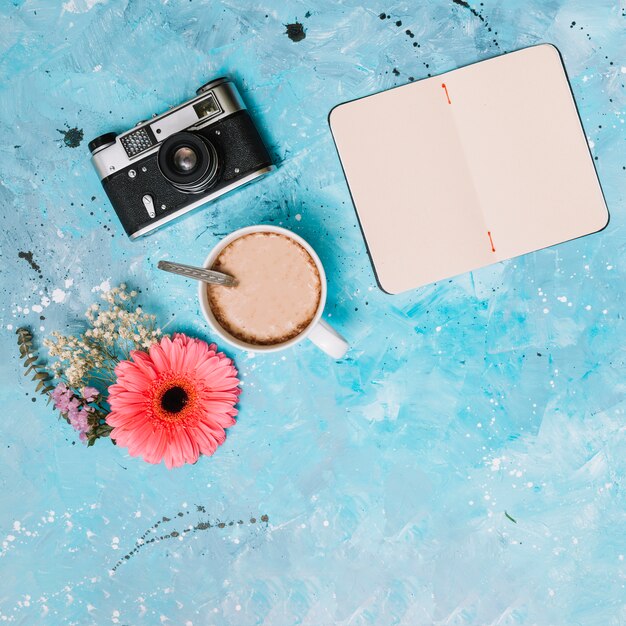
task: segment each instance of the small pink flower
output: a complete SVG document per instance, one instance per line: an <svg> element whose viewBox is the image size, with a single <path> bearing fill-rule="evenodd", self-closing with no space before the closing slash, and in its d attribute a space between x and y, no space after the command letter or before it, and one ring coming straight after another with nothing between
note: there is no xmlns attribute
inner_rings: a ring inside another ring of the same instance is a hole
<svg viewBox="0 0 626 626"><path fill-rule="evenodd" d="M131 456L142 456L145 461L156 464L164 460L166 467L170 468L196 462L200 454L212 455L225 439L225 428L235 425L236 405L239 393L237 373L231 359L216 351L216 346L178 333L171 340L166 337L150 348L149 353L133 350L130 360L122 361L116 366L117 383L109 387L108 401L112 409L106 419L113 428L111 436L118 446L127 447Z"/></svg>
<svg viewBox="0 0 626 626"><path fill-rule="evenodd" d="M70 388L64 383L59 383L54 390L50 394L54 403L55 408L67 419L72 427L79 433L79 437L81 441L86 441L86 435L89 431L90 427L88 419L92 409L85 405L86 399L82 399L75 396ZM85 396L85 391L94 388L86 388L82 394Z"/></svg>
<svg viewBox="0 0 626 626"><path fill-rule="evenodd" d="M66 411L68 419L72 422L77 418L78 414L81 404L78 398L72 397L67 404L67 411Z"/></svg>
<svg viewBox="0 0 626 626"><path fill-rule="evenodd" d="M70 416L70 422L73 428L77 431L81 433L87 432L90 428L88 422L89 410L83 407L81 407L74 415Z"/></svg>
<svg viewBox="0 0 626 626"><path fill-rule="evenodd" d="M82 389L82 396L88 404L92 402L101 394L96 388L87 386Z"/></svg>
<svg viewBox="0 0 626 626"><path fill-rule="evenodd" d="M54 407L62 413L66 413L68 410L68 404L72 397L72 393L65 383L59 383L54 390L50 394L53 401Z"/></svg>

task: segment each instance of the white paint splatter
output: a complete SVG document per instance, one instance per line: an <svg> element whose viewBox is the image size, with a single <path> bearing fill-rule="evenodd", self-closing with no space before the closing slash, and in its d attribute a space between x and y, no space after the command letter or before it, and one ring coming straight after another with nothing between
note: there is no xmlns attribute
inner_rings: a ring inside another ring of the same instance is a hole
<svg viewBox="0 0 626 626"><path fill-rule="evenodd" d="M101 282L100 285L95 286L90 290L93 292L108 292L111 288L109 279L108 279Z"/></svg>
<svg viewBox="0 0 626 626"><path fill-rule="evenodd" d="M63 4L63 11L76 14L79 13L85 13L89 11L94 6L103 2L105 0L69 0Z"/></svg>
<svg viewBox="0 0 626 626"><path fill-rule="evenodd" d="M37 313L41 313L43 311L43 307L41 305L37 305L37 304L32 306L32 311Z"/></svg>
<svg viewBox="0 0 626 626"><path fill-rule="evenodd" d="M69 278L65 280L64 285L66 289L70 288L73 285L74 281L72 278Z"/></svg>
<svg viewBox="0 0 626 626"><path fill-rule="evenodd" d="M52 300L56 303L61 303L65 301L67 295L65 291L64 291L59 288L57 288L53 290L52 295Z"/></svg>
<svg viewBox="0 0 626 626"><path fill-rule="evenodd" d="M501 463L504 458L505 457L498 457L491 460L491 471L499 471L501 467Z"/></svg>

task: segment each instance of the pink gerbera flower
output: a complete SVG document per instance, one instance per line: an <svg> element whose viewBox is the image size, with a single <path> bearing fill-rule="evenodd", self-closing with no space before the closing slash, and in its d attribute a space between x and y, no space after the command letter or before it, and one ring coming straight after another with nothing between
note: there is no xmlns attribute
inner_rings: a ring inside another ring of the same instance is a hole
<svg viewBox="0 0 626 626"><path fill-rule="evenodd" d="M109 402L111 410L106 419L112 428L111 437L118 446L127 447L131 456L142 456L145 461L156 464L164 460L168 468L196 462L200 454L212 455L226 437L224 429L235 424L236 404L239 393L237 371L231 359L216 351L216 346L180 333L170 339L166 337L149 349L149 353L138 351L131 352L131 360L121 361L116 367L117 383L109 387Z"/></svg>

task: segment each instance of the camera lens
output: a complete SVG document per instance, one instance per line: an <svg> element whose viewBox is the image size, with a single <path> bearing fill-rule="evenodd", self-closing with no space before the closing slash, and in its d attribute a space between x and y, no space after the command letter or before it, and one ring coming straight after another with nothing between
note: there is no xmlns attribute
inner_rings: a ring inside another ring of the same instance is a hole
<svg viewBox="0 0 626 626"><path fill-rule="evenodd" d="M173 162L175 167L181 172L189 172L197 165L197 156L194 150L189 147L184 146L177 149L173 156Z"/></svg>
<svg viewBox="0 0 626 626"><path fill-rule="evenodd" d="M202 136L194 133L186 132L181 132L172 135L165 140L159 149L158 164L162 173L169 182L178 189L186 193L201 193L207 189L216 182L219 162L217 152L212 143Z"/></svg>

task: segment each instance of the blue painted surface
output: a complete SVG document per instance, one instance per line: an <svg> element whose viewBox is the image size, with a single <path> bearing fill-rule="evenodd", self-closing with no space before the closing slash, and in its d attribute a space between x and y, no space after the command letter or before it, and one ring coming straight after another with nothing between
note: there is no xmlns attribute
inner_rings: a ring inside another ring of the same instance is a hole
<svg viewBox="0 0 626 626"><path fill-rule="evenodd" d="M20 624L407 624L596 624L606 626L626 623L625 478L626 474L624 281L625 115L624 6L609 0L488 0L466 4L449 0L418 3L298 2L68 0L64 3L13 0L0 6L0 201L2 221L2 363L0 620ZM563 54L611 213L606 231L395 298L377 290L327 125L327 113L336 103L541 41L555 42ZM14 329L29 324L40 338L52 330L79 330L82 313L103 283L126 282L144 288L144 302L171 328L206 336L191 283L153 271L158 259L199 262L223 233L249 224L270 221L294 229L316 247L330 275L328 316L352 342L351 357L334 366L310 344L266 358L233 352L245 382L239 421L216 456L175 472L147 465L103 441L88 451L63 427L23 378L16 354ZM155 236L133 243L126 239L88 162L87 140L109 129L122 129L191 96L199 84L224 73L235 77L279 164L277 172ZM297 20L307 36L293 43L284 31ZM141 537L165 536L125 558ZM18 252L32 252L38 272Z"/></svg>

